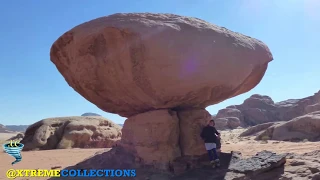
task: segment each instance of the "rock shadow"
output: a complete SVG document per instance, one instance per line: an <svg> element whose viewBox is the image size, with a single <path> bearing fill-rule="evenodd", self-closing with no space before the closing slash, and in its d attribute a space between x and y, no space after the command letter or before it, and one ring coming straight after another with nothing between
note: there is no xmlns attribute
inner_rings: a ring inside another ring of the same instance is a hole
<svg viewBox="0 0 320 180"><path fill-rule="evenodd" d="M199 180L210 179L221 180L225 179L226 174L228 170L229 165L233 157L232 153L220 153L221 165L219 168L213 168L210 164L207 156L205 155L200 157L195 160L189 160L193 158L185 158L181 157L179 161L183 161L189 163L191 167L190 169L186 169L185 172L179 175L175 175L173 171L161 171L156 169L152 166L148 165L137 165L135 157L124 149L120 147L116 147L106 152L99 153L73 166L66 167L65 170L75 169L79 170L102 169L136 169L136 177L67 177L49 178L49 180L54 180L58 179L67 180L71 179L75 180L82 179L107 179L117 179L140 180Z"/></svg>

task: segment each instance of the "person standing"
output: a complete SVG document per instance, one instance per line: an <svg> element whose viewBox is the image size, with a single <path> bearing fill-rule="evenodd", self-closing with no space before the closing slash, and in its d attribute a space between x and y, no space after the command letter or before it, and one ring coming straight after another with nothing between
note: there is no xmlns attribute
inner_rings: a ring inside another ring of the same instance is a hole
<svg viewBox="0 0 320 180"><path fill-rule="evenodd" d="M219 137L220 139L220 134L216 129L214 126L215 126L215 124L214 120L210 120L207 126L204 127L200 135L203 140L204 140L206 150L207 150L210 159L210 163L211 163L213 167L220 166L220 162L219 158L217 154L217 142Z"/></svg>

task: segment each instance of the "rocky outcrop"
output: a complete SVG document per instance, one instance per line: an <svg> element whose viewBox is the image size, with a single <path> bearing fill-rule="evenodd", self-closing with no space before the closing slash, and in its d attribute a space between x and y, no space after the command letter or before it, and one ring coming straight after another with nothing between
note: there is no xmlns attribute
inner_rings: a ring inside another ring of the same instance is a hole
<svg viewBox="0 0 320 180"><path fill-rule="evenodd" d="M101 115L94 113L88 112L81 115L82 116L101 116Z"/></svg>
<svg viewBox="0 0 320 180"><path fill-rule="evenodd" d="M244 121L244 117L241 111L237 109L233 108L226 108L218 111L217 115L214 117L216 124L216 128L221 129L219 130L228 129L233 129L239 127Z"/></svg>
<svg viewBox="0 0 320 180"><path fill-rule="evenodd" d="M265 130L270 127L277 124L282 123L284 122L270 122L268 123L259 124L255 126L253 126L251 127L246 130L239 135L241 137L246 136L250 136L255 135L259 133L261 133L261 131Z"/></svg>
<svg viewBox="0 0 320 180"><path fill-rule="evenodd" d="M24 138L24 134L22 133L18 133L18 134L6 140L9 141L11 140L16 141L20 141Z"/></svg>
<svg viewBox="0 0 320 180"><path fill-rule="evenodd" d="M270 137L268 139L274 140L287 141L302 140L306 139L310 141L319 141L320 139L320 111L316 111L293 119L287 122L274 125L268 128L258 135L256 139L259 140L263 137L268 136L266 137Z"/></svg>
<svg viewBox="0 0 320 180"><path fill-rule="evenodd" d="M228 167L229 172L226 176L226 179L244 179L253 178L282 166L286 163L286 154L282 154L278 155L275 153L268 151L261 151L263 152L259 152L254 156L250 158L245 159L241 159L230 164L229 169Z"/></svg>
<svg viewBox="0 0 320 180"><path fill-rule="evenodd" d="M169 14L135 13L125 13L112 15L96 19L77 26L67 32L57 39L51 48L50 58L70 86L81 95L101 109L110 113L115 113L127 118L122 129L123 135L121 141L117 143L117 149L122 148L126 150L134 160L135 165L146 166L168 171L177 159L187 159L200 158L202 154L206 153L203 142L199 136L202 128L210 118L210 114L204 109L208 106L249 91L259 83L267 70L268 64L273 58L271 52L265 44L258 40L209 23L199 19ZM233 117L228 119L227 126L233 128L239 126L241 116L237 120ZM109 153L117 153L116 149Z"/></svg>
<svg viewBox="0 0 320 180"><path fill-rule="evenodd" d="M115 113L125 117L129 117L144 112L159 109L169 109L204 108L248 91L257 85L263 77L269 63L273 58L267 46L260 41L255 39L206 22L200 19L169 14L133 13L119 13L90 21L77 26L64 34L52 45L50 55L51 60L71 87L85 98L106 112Z"/></svg>
<svg viewBox="0 0 320 180"><path fill-rule="evenodd" d="M312 96L301 99L291 99L284 101L276 103L268 96L266 96L255 94L250 97L244 101L241 105L233 105L219 111L215 117L215 119L219 125L218 128L221 129L229 129L236 128L236 126L228 126L229 119L239 119L240 123L240 126L245 127L254 126L259 124L263 124L271 122L288 121L292 119L306 114L312 112L320 110L320 105L319 107L320 99L319 97L320 91ZM237 121L237 125L239 124Z"/></svg>
<svg viewBox="0 0 320 180"><path fill-rule="evenodd" d="M113 146L116 142L120 140L121 136L121 127L109 120L105 118L101 117L92 117L94 116L86 117L77 116L73 117L68 117L50 118L39 121L29 126L25 133L25 137L21 141L24 145L24 151L33 150L63 149L70 148L109 148Z"/></svg>

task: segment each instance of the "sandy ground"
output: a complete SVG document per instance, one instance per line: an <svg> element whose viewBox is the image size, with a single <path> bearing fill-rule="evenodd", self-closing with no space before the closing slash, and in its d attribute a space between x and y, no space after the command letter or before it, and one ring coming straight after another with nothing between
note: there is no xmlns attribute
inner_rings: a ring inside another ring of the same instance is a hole
<svg viewBox="0 0 320 180"><path fill-rule="evenodd" d="M0 151L0 179L6 179L6 171L11 168L18 169L51 169L52 167L59 166L62 168L75 164L93 155L97 152L104 149L66 149L62 150L56 150L38 151L22 152L22 161L12 166L11 163L15 159L7 154ZM302 153L309 152L320 149L320 142L302 142L298 143L290 142L269 141L265 144L253 140L253 137L239 138L238 136L244 129L237 129L230 131L223 131L221 136L222 140L222 152L241 151L244 157L251 156L260 151L265 150L269 150L278 153L284 153L288 152L297 153ZM4 139L3 136L7 139L12 136L6 137L0 133L0 138Z"/></svg>
<svg viewBox="0 0 320 180"><path fill-rule="evenodd" d="M2 144L8 139L18 134L19 133L0 133L0 143Z"/></svg>

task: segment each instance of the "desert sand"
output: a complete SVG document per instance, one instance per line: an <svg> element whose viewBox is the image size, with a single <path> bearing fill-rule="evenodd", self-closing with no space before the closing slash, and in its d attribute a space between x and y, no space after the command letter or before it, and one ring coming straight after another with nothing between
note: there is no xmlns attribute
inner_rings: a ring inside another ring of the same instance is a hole
<svg viewBox="0 0 320 180"><path fill-rule="evenodd" d="M22 152L22 161L12 166L11 163L15 159L3 152L0 153L0 158L2 162L0 165L0 179L7 179L5 174L7 170L12 168L17 169L50 169L54 167L58 167L61 169L79 162L90 157L98 152L111 150L107 148L91 149L81 149L76 148L76 149L47 150L37 151L32 151ZM221 131L222 147L222 152L240 151L244 157L248 157L253 155L260 151L264 150L268 150L272 151L276 153L296 153L300 154L320 149L320 142L295 142L273 141L269 140L268 142L256 141L252 139L255 137L239 137L239 134L246 129L235 129L228 131ZM3 142L5 135L1 134L1 141ZM11 137L8 135L6 135L6 139Z"/></svg>

